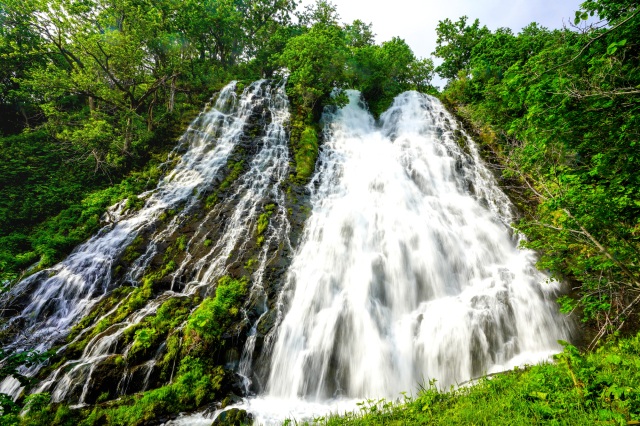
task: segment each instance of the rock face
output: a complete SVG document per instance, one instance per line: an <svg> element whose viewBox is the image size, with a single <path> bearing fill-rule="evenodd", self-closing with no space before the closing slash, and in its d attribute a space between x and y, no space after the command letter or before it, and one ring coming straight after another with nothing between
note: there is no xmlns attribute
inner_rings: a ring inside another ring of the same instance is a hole
<svg viewBox="0 0 640 426"><path fill-rule="evenodd" d="M96 365L91 375L92 379L92 385L87 388L87 392L84 397L85 404L94 404L102 400L112 399L118 396L118 385L125 371L124 363L121 356L116 355L108 357L103 361Z"/></svg>

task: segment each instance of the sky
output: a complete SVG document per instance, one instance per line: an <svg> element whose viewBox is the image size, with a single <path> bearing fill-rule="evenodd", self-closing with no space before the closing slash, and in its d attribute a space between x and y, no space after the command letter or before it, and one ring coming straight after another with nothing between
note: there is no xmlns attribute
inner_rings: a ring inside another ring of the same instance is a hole
<svg viewBox="0 0 640 426"><path fill-rule="evenodd" d="M448 18L454 21L464 15L469 16L468 23L478 18L481 24L492 30L502 27L508 27L517 32L525 26L534 21L550 29L561 28L570 23L583 0L331 0L336 6L343 23L349 23L356 19L373 24L373 29L378 43L388 40L395 36L402 38L408 43L417 57L425 58L430 56L435 48L437 22ZM314 4L315 0L303 0L302 5Z"/></svg>

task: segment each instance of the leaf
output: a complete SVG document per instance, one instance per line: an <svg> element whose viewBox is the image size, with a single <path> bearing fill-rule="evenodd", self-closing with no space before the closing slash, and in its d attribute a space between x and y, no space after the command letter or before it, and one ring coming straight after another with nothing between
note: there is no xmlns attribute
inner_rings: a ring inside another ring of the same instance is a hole
<svg viewBox="0 0 640 426"><path fill-rule="evenodd" d="M547 393L539 392L535 391L537 392L531 392L529 395L530 397L546 401L547 399L548 394Z"/></svg>
<svg viewBox="0 0 640 426"><path fill-rule="evenodd" d="M622 40L617 42L615 42L611 43L608 47L607 49L607 53L608 55L612 55L617 51L618 47L622 47L626 45L627 40L625 39Z"/></svg>
<svg viewBox="0 0 640 426"><path fill-rule="evenodd" d="M618 355L614 354L610 354L605 358L605 362L606 362L613 365L617 365L621 363L622 362L622 358Z"/></svg>

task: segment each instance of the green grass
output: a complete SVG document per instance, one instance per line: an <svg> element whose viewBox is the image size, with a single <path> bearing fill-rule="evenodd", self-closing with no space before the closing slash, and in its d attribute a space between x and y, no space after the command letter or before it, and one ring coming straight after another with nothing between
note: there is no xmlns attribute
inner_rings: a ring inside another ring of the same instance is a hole
<svg viewBox="0 0 640 426"><path fill-rule="evenodd" d="M583 354L571 345L566 346L564 352L556 356L555 362L515 370L482 379L475 385L446 391L439 390L436 383L426 384L415 397L402 396L401 401L371 400L361 403L359 411L314 419L303 424L336 425L457 425L625 425L640 424L640 335L635 337L609 342L593 353Z"/></svg>

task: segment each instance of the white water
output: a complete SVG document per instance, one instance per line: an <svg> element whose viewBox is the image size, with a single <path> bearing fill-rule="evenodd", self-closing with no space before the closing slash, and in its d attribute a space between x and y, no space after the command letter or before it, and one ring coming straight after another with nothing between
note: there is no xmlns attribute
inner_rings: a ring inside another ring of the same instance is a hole
<svg viewBox="0 0 640 426"><path fill-rule="evenodd" d="M107 227L87 242L80 246L63 262L18 284L2 302L7 303L23 292L29 291L29 303L20 314L12 318L7 327L24 322L10 347L15 350L34 349L39 351L46 350L67 333L71 326L84 316L110 288L112 264L139 233L157 223L161 214L169 209L182 208L165 228L153 238L154 243L173 233L199 201L199 195L209 188L242 136L247 122L257 105L266 103L275 113L265 137L261 154L256 155L248 174L253 174L246 180L253 191L242 196L254 200L252 205L243 204L244 210L238 213L249 220L256 215L259 190L268 191L275 180L278 184L286 174L289 159L283 127L288 117L288 106L282 85L278 88L276 96L271 97L271 87L264 81L257 81L247 88L238 100L233 81L218 96L215 106L195 120L182 138L180 145L187 145L187 149L174 169L161 181L156 189L144 195L148 199L141 210L127 216L113 215L117 221L112 227ZM60 402L76 386L84 386L79 402L83 402L93 369L97 363L114 354L116 343L127 327L138 323L156 310L167 297L176 296L171 292L167 292L121 323L115 324L91 340L85 349L81 359L67 362L42 383L37 391L44 391L53 386L52 399ZM156 245L150 244L146 253L139 258L129 276L134 279L140 276L155 253ZM224 270L223 266L203 277L186 289L185 293L193 293L197 287L211 286ZM0 392L17 398L22 388L14 378L7 378L0 386ZM277 238L278 230L272 226L266 234L270 239ZM271 221L283 226L281 206L278 211L277 220ZM236 234L240 224L229 223L228 228ZM39 371L37 366L31 370L22 370L23 374L32 375ZM262 173L259 185L253 176ZM222 239L225 243L234 238L226 235ZM274 154L274 150L284 150L284 154ZM266 243L263 260L266 256Z"/></svg>
<svg viewBox="0 0 640 426"><path fill-rule="evenodd" d="M265 240L258 255L256 270L252 277L251 298L263 298L262 277L268 258L270 244L275 241L276 245L283 240L287 243L288 225L283 194L279 184L288 176L288 154L286 133L284 127L289 119L288 104L284 91L284 82L274 89L264 81L255 83L253 103L264 102L271 116L271 121L266 130L265 136L255 142L260 149L252 159L246 173L240 177L238 187L228 198L233 201L234 209L226 221L220 237L211 247L209 253L195 263L195 275L197 279L187 284L181 293L167 292L157 298L122 322L115 324L99 334L88 343L81 359L69 361L52 373L50 377L42 383L37 391L41 392L53 387L52 400L59 401L65 400L74 388L80 386L84 388L78 402L84 404L88 386L92 380L92 372L98 363L117 353L121 353L125 358L133 343L116 353L117 343L127 328L139 323L146 317L153 314L162 303L171 297L180 297L194 294L199 288L208 287L205 292L213 288L218 278L225 274L228 260L233 249L243 251L252 237L252 229L265 199L278 203L270 220L268 229L264 232ZM201 247L207 235L204 225L226 208L221 201L222 209L214 208L205 217L187 245L187 255L174 274L174 279L182 274L193 260L189 250L192 245ZM147 253L140 259L150 259L149 252L155 253L155 243L159 243L169 233L166 229L154 236ZM155 365L155 360L150 360L145 365L147 373L143 389L147 386L149 377ZM125 376L119 385L121 392L125 392L130 378ZM226 134L227 129L220 129L214 133ZM235 135L239 136L238 132L233 128Z"/></svg>
<svg viewBox="0 0 640 426"><path fill-rule="evenodd" d="M226 272L227 262L233 249L242 251L251 239L252 229L261 211L259 206L267 199L278 204L269 223L268 229L264 232L265 240L258 255L256 270L252 277L251 297L263 298L262 277L268 258L270 243L279 244L283 239L287 242L288 226L283 194L280 185L287 175L289 161L285 126L289 116L288 105L284 91L284 81L275 89L265 82L258 82L255 86L253 103L264 102L271 116L271 121L266 130L265 136L254 142L259 146L259 150L250 162L247 172L240 177L237 189L229 198L234 204L234 208L223 229L220 237L205 256L192 265L192 256L188 251L192 245L201 247L208 234L204 225L221 212L215 207L205 217L187 245L187 255L174 274L174 280L189 268L194 267L197 279L187 284L181 294L168 291L154 300L122 322L113 325L93 338L86 346L81 359L66 362L41 384L37 391L42 392L52 388L52 401L63 401L77 387L83 387L78 403L84 403L88 387L93 379L92 374L98 363L117 353L121 353L125 358L133 342L118 351L118 342L127 328L138 324L146 317L154 314L163 302L172 297L182 297L193 293L206 286L205 293L213 287L218 278ZM147 252L141 259L149 259L156 250L155 244L177 229L178 224L170 223L169 229L173 228L170 233L165 229L154 236ZM155 364L155 360L150 360L144 366L147 372L143 390L147 385ZM130 379L130 372L121 379L119 391L125 393ZM229 130L222 128L214 132L225 135ZM234 134L238 136L238 131L234 128ZM158 350L158 356L163 354ZM226 101L222 98L219 103Z"/></svg>
<svg viewBox="0 0 640 426"><path fill-rule="evenodd" d="M435 98L409 91L397 97L378 128L359 100L358 92L349 91L350 104L328 118L327 139L312 188L312 210L302 242L290 268L288 290L282 293L281 302L286 314L277 327L266 394L248 404L260 422L282 421L290 411L305 417L318 413L317 402L326 410L343 400L385 397L393 399L433 379L443 389L486 373L507 369L515 365L540 362L561 349L556 340L569 338L571 326L558 312L554 300L560 286L535 269L533 252L517 249L518 239L508 225L512 220L511 205L479 157L473 141L468 140L470 155L465 154L452 137L456 123Z"/></svg>
<svg viewBox="0 0 640 426"><path fill-rule="evenodd" d="M326 116L326 141L311 185L312 211L279 301L280 317L272 335L266 337L263 349L271 354L271 367L265 393L242 406L253 413L259 423L276 423L289 417L298 419L356 408L355 401L367 398L397 398L402 391L414 392L419 384L435 378L441 388L516 365L538 362L559 350L558 339L568 340L571 327L553 303L560 286L535 269L533 252L517 249L518 239L509 227L512 220L512 206L478 156L474 143L469 139L467 155L454 141L455 122L436 99L411 92L399 96L378 126L360 102L358 92L349 92L350 104L332 116ZM190 247L202 246L208 235L206 227L198 227L187 244L187 256L174 274L175 281L187 271L194 277L177 295L186 295L209 287L226 272L231 254L246 249L255 231L255 223L266 202L276 204L252 277L251 304L266 313L263 277L273 245L288 244L289 227L281 185L288 173L288 154L285 127L288 120L287 104L282 85L272 98L264 82L256 82L237 101L232 86L226 88L215 107L192 125L183 141L189 148L175 169L148 195L144 209L127 215L77 249L66 261L17 285L10 296L29 290L31 303L17 319L26 323L10 348L48 349L109 290L111 264L138 233L154 224L165 209L183 208L161 232L157 233L128 276L135 282L157 251L156 244L177 230L226 162L237 143L257 98L267 97L272 120L260 147L229 198L237 200L232 210L213 208L202 223L225 215L224 228L204 258L193 259ZM122 322L97 335L86 347L82 359L68 362L42 384L40 391L51 389L55 400L63 400L71 388L83 385L81 403L96 363L114 353L117 339L126 328L153 314L164 298L176 295L168 291ZM250 377L255 338L250 334L238 367L241 374ZM0 391L16 396L21 390L14 380L2 382ZM206 423L206 415L182 418L174 424ZM153 359L144 368L153 369Z"/></svg>

